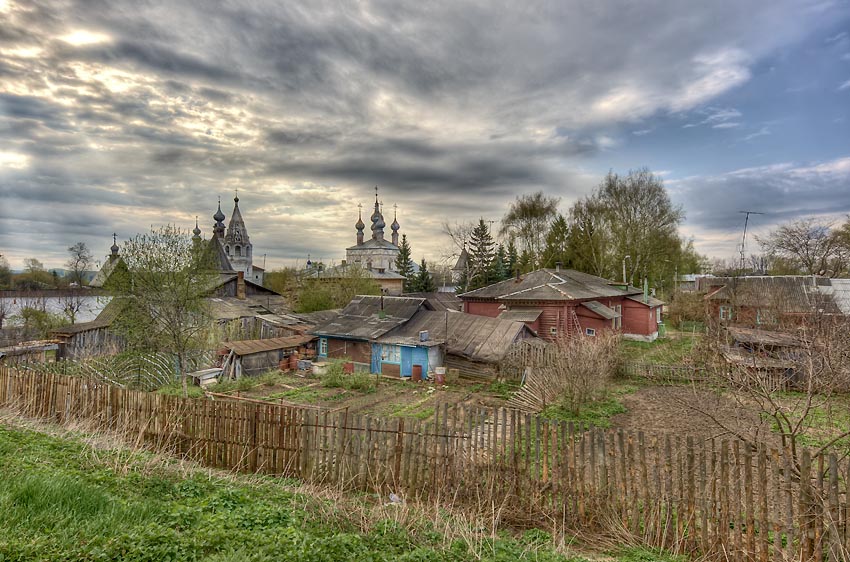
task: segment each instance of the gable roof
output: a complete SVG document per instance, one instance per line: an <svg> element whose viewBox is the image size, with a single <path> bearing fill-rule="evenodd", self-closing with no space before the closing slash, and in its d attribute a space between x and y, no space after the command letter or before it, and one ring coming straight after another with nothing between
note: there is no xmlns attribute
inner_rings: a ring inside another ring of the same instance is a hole
<svg viewBox="0 0 850 562"><path fill-rule="evenodd" d="M425 298L418 298L382 296L361 296L354 298L339 314L328 320L317 325L310 333L317 335L363 340L371 340L379 337L396 327L401 325L408 321L420 310L430 308Z"/></svg>
<svg viewBox="0 0 850 562"><path fill-rule="evenodd" d="M95 275L89 284L90 287L103 288L111 275L118 268L119 264L124 264L125 268L123 257L119 256L110 256L108 260L103 265L99 271Z"/></svg>
<svg viewBox="0 0 850 562"><path fill-rule="evenodd" d="M210 251L211 260L213 268L221 272L233 272L235 271L225 251L222 241L217 236L213 236L208 243Z"/></svg>
<svg viewBox="0 0 850 562"><path fill-rule="evenodd" d="M459 295L459 299L493 299L501 301L565 301L591 299L638 294L642 293L641 289L630 287L624 290L615 284L603 278L573 270L540 269L523 275L518 280L513 278Z"/></svg>
<svg viewBox="0 0 850 562"><path fill-rule="evenodd" d="M405 293L401 296L419 298L425 298L433 310L440 311L450 310L459 312L462 308L462 302L454 293L446 292L433 292L431 293L419 292L417 293Z"/></svg>
<svg viewBox="0 0 850 562"><path fill-rule="evenodd" d="M411 320L376 339L377 343L404 345L433 346L445 343L448 353L479 361L493 362L503 359L511 344L518 340L533 335L526 325L520 322L463 313L440 312L423 310L417 313ZM428 340L424 342L420 341L420 332L428 332Z"/></svg>

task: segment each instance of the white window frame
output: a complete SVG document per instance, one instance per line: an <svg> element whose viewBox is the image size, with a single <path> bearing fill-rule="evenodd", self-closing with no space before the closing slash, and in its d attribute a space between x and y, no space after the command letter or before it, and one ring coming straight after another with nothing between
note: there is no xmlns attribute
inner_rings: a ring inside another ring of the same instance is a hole
<svg viewBox="0 0 850 562"><path fill-rule="evenodd" d="M319 347L318 354L321 356L327 357L328 353L328 342L327 338L319 338Z"/></svg>
<svg viewBox="0 0 850 562"><path fill-rule="evenodd" d="M719 308L719 320L732 320L732 310L730 306L725 306L721 305Z"/></svg>
<svg viewBox="0 0 850 562"><path fill-rule="evenodd" d="M550 335L554 335L553 336L557 335L558 331L556 327L550 327Z"/></svg>
<svg viewBox="0 0 850 562"><path fill-rule="evenodd" d="M596 330L593 328L588 327L586 328L585 329L585 334L586 336L590 336L592 337L596 335Z"/></svg>

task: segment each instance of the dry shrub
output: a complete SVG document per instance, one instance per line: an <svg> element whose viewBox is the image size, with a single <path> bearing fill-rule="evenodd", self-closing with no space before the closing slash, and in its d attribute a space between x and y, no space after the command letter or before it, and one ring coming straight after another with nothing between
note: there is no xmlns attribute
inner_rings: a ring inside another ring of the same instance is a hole
<svg viewBox="0 0 850 562"><path fill-rule="evenodd" d="M529 369L524 386L512 399L510 405L527 411L540 412L550 405L557 404L576 415L580 413L582 406L601 398L616 375L620 364L620 337L616 333L605 331L594 337L581 336L561 339L555 343L556 352L552 354L548 365Z"/></svg>

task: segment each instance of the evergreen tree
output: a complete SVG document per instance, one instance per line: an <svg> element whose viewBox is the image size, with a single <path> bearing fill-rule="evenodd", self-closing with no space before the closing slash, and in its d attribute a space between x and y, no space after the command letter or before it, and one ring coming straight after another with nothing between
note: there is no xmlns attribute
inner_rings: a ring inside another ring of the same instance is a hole
<svg viewBox="0 0 850 562"><path fill-rule="evenodd" d="M488 275L488 283L490 284L502 281L510 277L510 273L507 267L507 256L504 246L500 244L491 265Z"/></svg>
<svg viewBox="0 0 850 562"><path fill-rule="evenodd" d="M405 278L403 285L403 292L411 292L411 286L414 279L414 271L413 262L411 258L411 248L406 238L406 234L403 234L401 243L399 247L400 251L395 261L396 271Z"/></svg>
<svg viewBox="0 0 850 562"><path fill-rule="evenodd" d="M569 267L571 263L569 250L570 227L565 217L559 213L552 223L547 234L542 267L553 268L560 262L565 267Z"/></svg>
<svg viewBox="0 0 850 562"><path fill-rule="evenodd" d="M426 260L422 258L419 268L419 272L414 276L414 280L411 288L411 292L424 293L432 293L438 290L431 274L428 270Z"/></svg>
<svg viewBox="0 0 850 562"><path fill-rule="evenodd" d="M516 269L518 266L519 258L518 253L515 242L513 237L511 237L508 243L507 250L507 264L508 276L512 276L516 274Z"/></svg>
<svg viewBox="0 0 850 562"><path fill-rule="evenodd" d="M469 261L469 291L488 285L488 275L494 256L494 242L487 225L482 217L470 236Z"/></svg>
<svg viewBox="0 0 850 562"><path fill-rule="evenodd" d="M517 266L521 273L526 273L534 270L535 256L529 249L524 249L519 259Z"/></svg>

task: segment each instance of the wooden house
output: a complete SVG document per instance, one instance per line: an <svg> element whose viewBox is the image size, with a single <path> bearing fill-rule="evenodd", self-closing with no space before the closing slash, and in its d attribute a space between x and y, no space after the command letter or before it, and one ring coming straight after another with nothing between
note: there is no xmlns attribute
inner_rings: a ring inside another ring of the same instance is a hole
<svg viewBox="0 0 850 562"><path fill-rule="evenodd" d="M552 341L561 337L579 334L594 336L602 330L620 331L627 338L651 341L657 338L663 302L647 295L639 289L573 270L557 268L539 270L459 295L465 313L522 322L541 338Z"/></svg>
<svg viewBox="0 0 850 562"><path fill-rule="evenodd" d="M355 363L361 369L376 373L393 374L401 377L402 357L389 348L384 349L373 342L391 330L407 322L420 310L429 310L427 299L389 296L357 296L336 316L316 326L310 333L318 337L318 358L344 358ZM405 356L405 365L412 364L412 360ZM416 358L421 363L421 357Z"/></svg>
<svg viewBox="0 0 850 562"><path fill-rule="evenodd" d="M707 315L710 320L721 323L756 328L767 328L798 325L814 320L821 321L829 318L841 320L850 315L850 280L811 276L749 276L745 277L715 278L713 287L705 297Z"/></svg>

